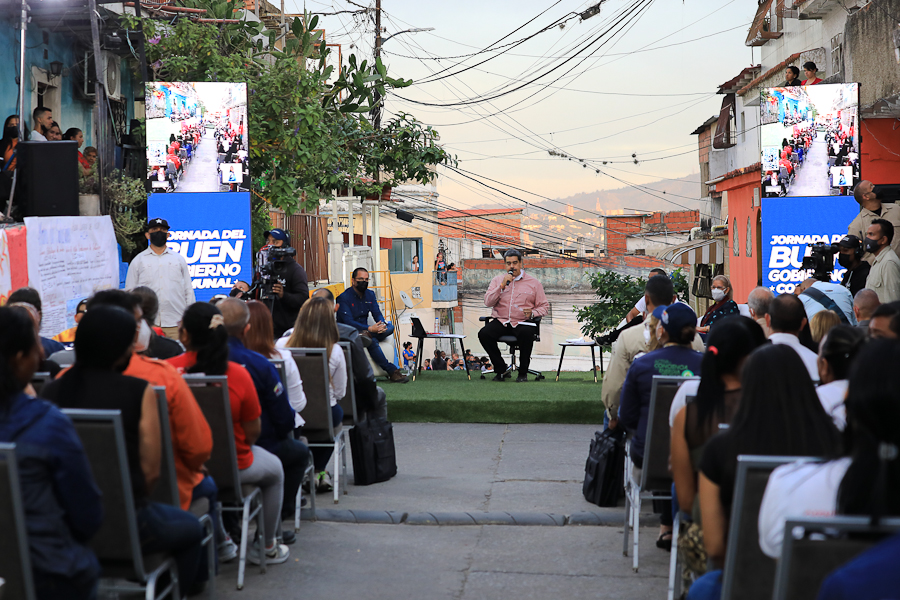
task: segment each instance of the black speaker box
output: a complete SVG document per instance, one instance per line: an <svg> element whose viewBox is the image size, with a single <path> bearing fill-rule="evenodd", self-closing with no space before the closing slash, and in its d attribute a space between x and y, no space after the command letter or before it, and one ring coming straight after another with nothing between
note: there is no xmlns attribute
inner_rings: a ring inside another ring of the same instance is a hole
<svg viewBox="0 0 900 600"><path fill-rule="evenodd" d="M78 148L76 141L55 141L51 142L31 141L17 144L17 161L19 185L15 202L20 208L22 216L79 216L79 163L77 157Z"/></svg>

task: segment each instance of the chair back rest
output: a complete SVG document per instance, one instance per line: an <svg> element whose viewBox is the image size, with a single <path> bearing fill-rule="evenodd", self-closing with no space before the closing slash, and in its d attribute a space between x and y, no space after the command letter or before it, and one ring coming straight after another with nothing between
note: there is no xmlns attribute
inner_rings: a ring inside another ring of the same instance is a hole
<svg viewBox="0 0 900 600"><path fill-rule="evenodd" d="M206 464L206 468L218 487L218 499L225 503L240 503L243 499L241 490L240 477L237 461L233 422L227 380L226 376L211 376L187 374L183 377L188 384L211 430L213 441L212 453Z"/></svg>
<svg viewBox="0 0 900 600"><path fill-rule="evenodd" d="M722 600L745 600L771 597L775 572L775 561L763 553L759 545L758 517L763 497L771 472L779 466L800 460L800 457L742 455L738 457L738 462L726 550L726 557L723 575Z"/></svg>
<svg viewBox="0 0 900 600"><path fill-rule="evenodd" d="M307 403L301 414L305 422L302 430L333 432L334 427L329 396L330 377L327 352L325 348L290 348L294 360L297 365L302 380Z"/></svg>
<svg viewBox="0 0 900 600"><path fill-rule="evenodd" d="M156 394L161 436L161 450L160 477L155 487L149 495L150 500L180 508L180 501L170 424L165 388L160 386L153 386Z"/></svg>
<svg viewBox="0 0 900 600"><path fill-rule="evenodd" d="M90 546L101 563L131 564L137 577L141 580L145 579L133 494L120 410L96 410L64 409L64 413L71 419L84 449L96 483L102 494L104 515L103 522L99 530L90 542Z"/></svg>
<svg viewBox="0 0 900 600"><path fill-rule="evenodd" d="M272 363L278 373L281 383L287 392L287 384L286 367L283 359L269 359L270 363Z"/></svg>
<svg viewBox="0 0 900 600"><path fill-rule="evenodd" d="M344 426L354 426L359 423L355 395L355 386L352 368L351 343L343 341L339 343L344 353L347 373L347 382L346 393L338 402L344 413L343 422Z"/></svg>
<svg viewBox="0 0 900 600"><path fill-rule="evenodd" d="M681 384L696 377L679 377L655 375L652 382L644 449L641 480L641 489L649 491L671 491L672 477L669 470L670 432L668 418L672 402Z"/></svg>
<svg viewBox="0 0 900 600"><path fill-rule="evenodd" d="M777 567L773 600L815 600L826 577L834 570L852 560L881 541L884 537L900 531L900 518L882 519L877 526L872 525L869 517L855 516L839 516L827 518L791 518L786 521L782 549L782 555Z"/></svg>
<svg viewBox="0 0 900 600"><path fill-rule="evenodd" d="M14 444L2 443L0 447L0 532L0 577L5 581L1 589L2 595L8 598L21 598L25 600L34 600L35 596L28 541Z"/></svg>
<svg viewBox="0 0 900 600"><path fill-rule="evenodd" d="M36 372L32 377L31 383L35 390L38 397L40 396L42 389L48 382L52 381L52 375L48 372Z"/></svg>

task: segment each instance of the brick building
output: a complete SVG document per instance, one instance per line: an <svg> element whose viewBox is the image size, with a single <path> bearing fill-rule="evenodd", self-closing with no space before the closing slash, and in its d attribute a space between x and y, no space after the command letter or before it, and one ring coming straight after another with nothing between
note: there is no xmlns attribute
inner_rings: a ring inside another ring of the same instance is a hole
<svg viewBox="0 0 900 600"><path fill-rule="evenodd" d="M698 210L686 210L626 215L612 215L604 217L606 248L606 257L612 257L627 255L645 255L651 251L658 250L687 241L691 230L700 225L700 214Z"/></svg>

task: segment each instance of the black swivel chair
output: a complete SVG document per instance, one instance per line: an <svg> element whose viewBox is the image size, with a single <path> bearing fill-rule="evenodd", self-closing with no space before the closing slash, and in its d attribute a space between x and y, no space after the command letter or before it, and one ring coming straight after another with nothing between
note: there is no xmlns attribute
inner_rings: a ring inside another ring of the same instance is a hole
<svg viewBox="0 0 900 600"><path fill-rule="evenodd" d="M514 336L508 335L499 337L498 342L507 344L510 352L511 359L510 364L511 366L508 372L504 374L504 378L511 378L513 371L516 371L516 352L519 348L518 340ZM535 324L536 329L534 341L539 343L540 339L540 328L541 316L536 316L529 320ZM532 369L528 369L528 373L535 376L535 381L546 379L541 372ZM478 320L486 323L494 319L494 317L488 316L482 316Z"/></svg>

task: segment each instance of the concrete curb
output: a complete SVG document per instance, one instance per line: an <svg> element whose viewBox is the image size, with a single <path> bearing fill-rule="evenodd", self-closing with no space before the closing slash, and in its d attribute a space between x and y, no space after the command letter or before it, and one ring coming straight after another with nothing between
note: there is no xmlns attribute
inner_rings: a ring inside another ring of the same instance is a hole
<svg viewBox="0 0 900 600"><path fill-rule="evenodd" d="M586 511L565 515L549 513L512 513L496 511L488 512L420 512L410 513L394 511L329 509L317 510L317 520L327 522L363 524L377 524L394 525L401 524L425 526L460 526L483 525L508 526L582 526L623 527L624 515L613 511L601 513ZM646 527L658 524L658 516L650 514L641 515L640 526Z"/></svg>

